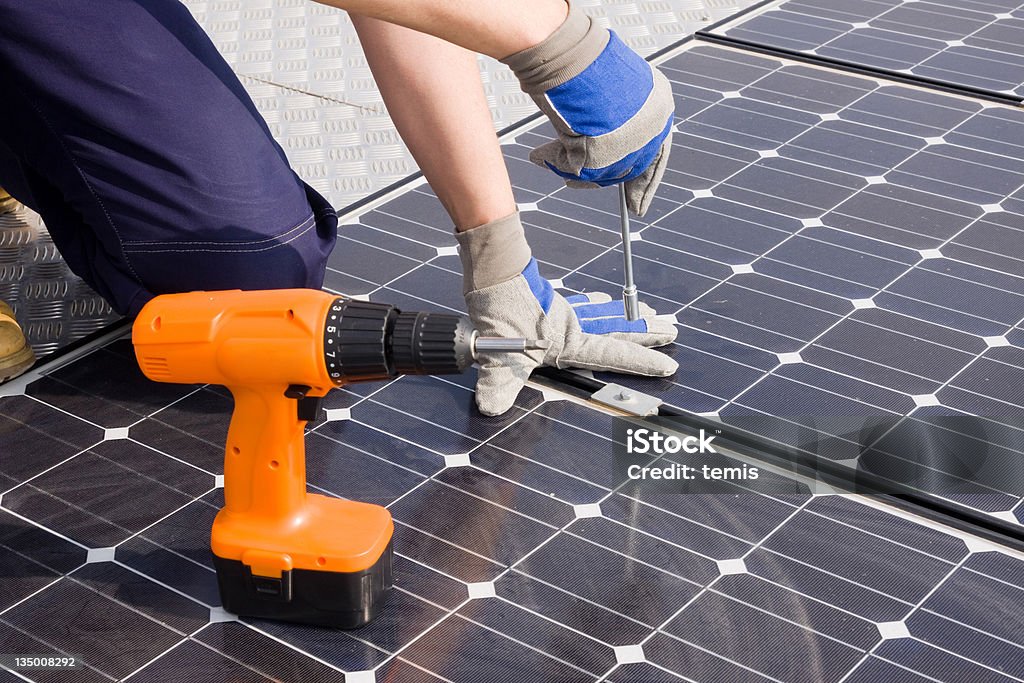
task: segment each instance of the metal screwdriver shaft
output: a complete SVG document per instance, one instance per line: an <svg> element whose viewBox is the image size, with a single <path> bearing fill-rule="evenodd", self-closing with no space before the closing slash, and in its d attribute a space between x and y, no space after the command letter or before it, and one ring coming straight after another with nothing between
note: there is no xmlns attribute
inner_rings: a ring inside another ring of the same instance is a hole
<svg viewBox="0 0 1024 683"><path fill-rule="evenodd" d="M551 342L546 340L539 340L516 338L480 337L475 337L474 346L475 353L500 352L508 352L513 353L534 350L543 350L550 347Z"/></svg>
<svg viewBox="0 0 1024 683"><path fill-rule="evenodd" d="M624 265L624 278L623 301L626 320L634 321L640 318L638 295L633 276L630 229L625 184L619 184L619 199Z"/></svg>

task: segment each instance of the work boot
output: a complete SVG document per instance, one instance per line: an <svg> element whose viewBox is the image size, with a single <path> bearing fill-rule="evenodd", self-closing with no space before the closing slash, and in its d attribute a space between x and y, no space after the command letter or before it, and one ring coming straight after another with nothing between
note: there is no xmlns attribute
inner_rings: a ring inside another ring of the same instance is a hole
<svg viewBox="0 0 1024 683"><path fill-rule="evenodd" d="M19 202L0 186L0 215L15 211L19 206Z"/></svg>
<svg viewBox="0 0 1024 683"><path fill-rule="evenodd" d="M30 368L35 360L35 356L21 328L15 320L13 312L9 305L0 300L0 384L16 377Z"/></svg>

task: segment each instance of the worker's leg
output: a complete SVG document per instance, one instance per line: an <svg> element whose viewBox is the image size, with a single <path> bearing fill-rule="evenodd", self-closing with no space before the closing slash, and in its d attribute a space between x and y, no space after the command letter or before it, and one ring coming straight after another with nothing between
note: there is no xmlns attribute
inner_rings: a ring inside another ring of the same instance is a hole
<svg viewBox="0 0 1024 683"><path fill-rule="evenodd" d="M513 193L481 82L475 54L455 45L416 31L362 16L352 16L376 81L398 130L460 232L509 215L515 211Z"/></svg>
<svg viewBox="0 0 1024 683"><path fill-rule="evenodd" d="M320 287L327 255L334 244L336 218L326 202L296 177L244 89L185 7L175 0L33 0L0 0L0 93L0 141L17 163L0 163L0 185L40 213L68 264L121 312L134 313L154 294L194 289Z"/></svg>

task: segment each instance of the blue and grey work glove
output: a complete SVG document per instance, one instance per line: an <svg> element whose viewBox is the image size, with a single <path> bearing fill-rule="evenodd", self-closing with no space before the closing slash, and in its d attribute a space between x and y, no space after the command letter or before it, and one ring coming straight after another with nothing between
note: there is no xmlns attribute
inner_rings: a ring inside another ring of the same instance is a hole
<svg viewBox="0 0 1024 683"><path fill-rule="evenodd" d="M568 17L561 27L541 43L503 59L519 79L522 88L551 120L558 133L558 140L537 147L530 155L531 160L552 170L565 179L568 186L590 188L625 183L628 208L642 217L647 211L666 168L671 147L674 101L669 81L664 75L621 41L615 33L600 27L570 2Z"/></svg>
<svg viewBox="0 0 1024 683"><path fill-rule="evenodd" d="M464 275L464 293L470 317L482 335L542 339L551 342L549 349L517 354L483 354L476 389L476 401L481 413L498 416L509 410L534 369L542 364L563 368L571 367L652 376L668 376L676 371L678 364L667 355L647 348L669 344L676 338L677 331L673 322L656 316L650 307L642 306L643 318L630 322L624 318L622 301L613 301L606 295L591 295L566 298L554 291L552 285L540 275L525 238L519 214L514 214L456 235Z"/></svg>

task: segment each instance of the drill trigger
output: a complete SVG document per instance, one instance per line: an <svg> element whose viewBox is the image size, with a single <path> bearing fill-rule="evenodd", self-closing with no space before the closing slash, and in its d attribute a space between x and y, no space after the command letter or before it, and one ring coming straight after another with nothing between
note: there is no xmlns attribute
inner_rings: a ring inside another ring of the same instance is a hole
<svg viewBox="0 0 1024 683"><path fill-rule="evenodd" d="M288 398L297 399L297 417L298 421L314 422L318 420L320 413L322 397L311 397L307 396L312 387L305 385L289 385L284 394Z"/></svg>
<svg viewBox="0 0 1024 683"><path fill-rule="evenodd" d="M322 397L305 397L297 400L297 416L300 421L313 422L317 421L320 416Z"/></svg>

